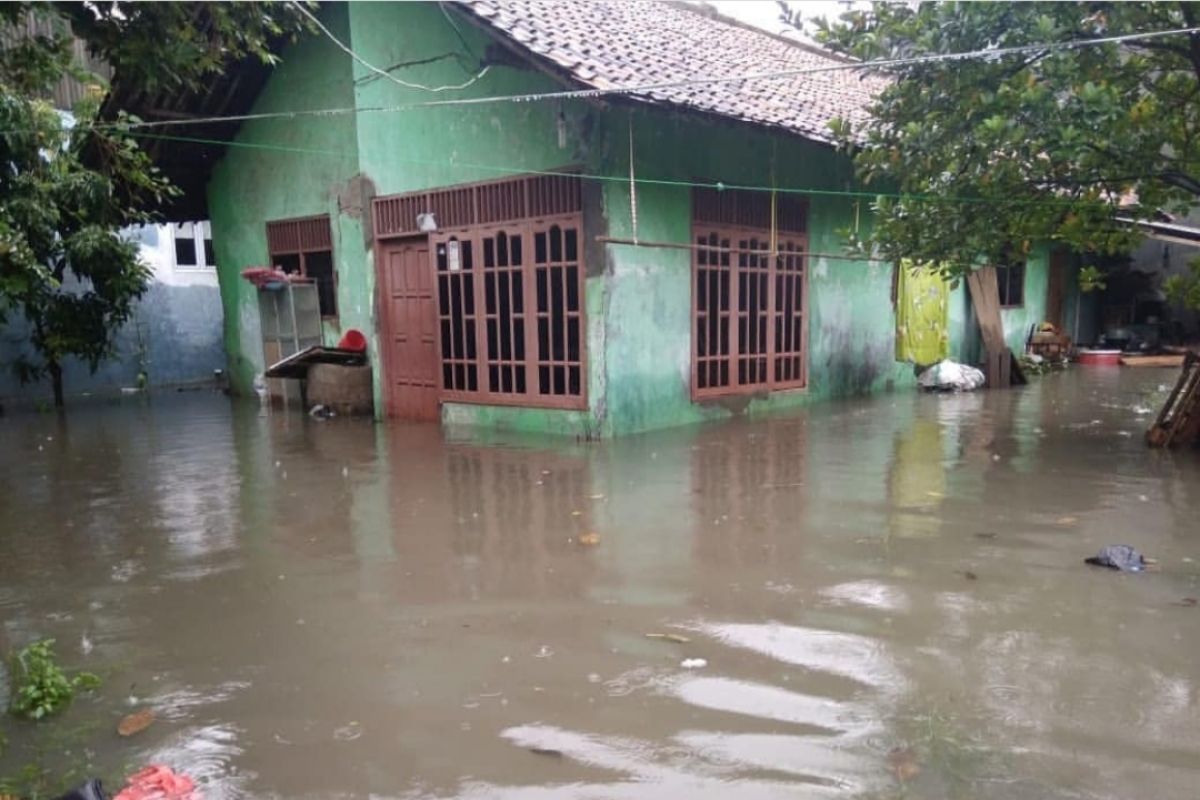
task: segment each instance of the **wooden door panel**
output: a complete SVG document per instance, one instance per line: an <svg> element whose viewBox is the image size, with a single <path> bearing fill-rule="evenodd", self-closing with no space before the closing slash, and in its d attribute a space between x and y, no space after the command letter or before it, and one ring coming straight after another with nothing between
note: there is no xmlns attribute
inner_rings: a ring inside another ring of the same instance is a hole
<svg viewBox="0 0 1200 800"><path fill-rule="evenodd" d="M415 420L437 420L439 416L435 325L436 311L427 239L386 245L383 250L385 302L383 306L387 318L384 325L388 351L385 355L388 411L391 416Z"/></svg>

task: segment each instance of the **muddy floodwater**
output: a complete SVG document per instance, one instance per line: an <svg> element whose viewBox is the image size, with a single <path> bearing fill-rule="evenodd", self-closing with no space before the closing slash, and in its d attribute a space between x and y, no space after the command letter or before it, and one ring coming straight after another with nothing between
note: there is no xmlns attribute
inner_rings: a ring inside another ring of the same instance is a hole
<svg viewBox="0 0 1200 800"><path fill-rule="evenodd" d="M104 684L50 722L34 725L4 718L0 778L44 770L43 786L98 774L112 787L144 763L165 763L198 779L206 798L984 798L1197 798L1200 785L1200 606L1200 474L1200 455L1147 451L1141 440L1155 392L1174 372L1080 367L1017 390L957 396L894 395L820 405L788 415L679 429L600 444L288 415L202 393L78 406L66 417L13 414L0 420L0 649L52 636L65 666L97 672ZM1160 560L1160 572L1120 575L1082 562L1108 543L1127 543ZM122 716L148 707L157 721L129 739L115 733Z"/></svg>

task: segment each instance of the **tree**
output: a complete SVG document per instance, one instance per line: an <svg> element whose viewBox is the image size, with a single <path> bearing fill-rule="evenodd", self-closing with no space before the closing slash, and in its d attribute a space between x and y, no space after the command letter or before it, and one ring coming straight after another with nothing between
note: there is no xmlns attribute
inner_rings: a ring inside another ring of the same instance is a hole
<svg viewBox="0 0 1200 800"><path fill-rule="evenodd" d="M26 319L37 360L21 359L15 367L23 382L50 376L57 407L63 404L62 364L67 357L79 357L94 371L112 351L114 334L129 318L150 277L133 244L120 234L123 227L153 222L176 190L138 146L133 118L114 108L101 113L104 82L72 62L71 45L74 36L114 69L117 80L147 92L194 92L217 74L246 57L273 63L276 46L308 29L308 23L292 4L242 3L19 3L0 4L0 187L0 323L16 311ZM85 97L69 115L53 108L50 91L65 76L75 77L90 88ZM36 34L24 25L31 18L42 22Z"/></svg>
<svg viewBox="0 0 1200 800"><path fill-rule="evenodd" d="M1117 218L1149 219L1162 212L1183 213L1200 198L1200 34L1176 35L1106 44L1072 45L1082 40L1200 26L1200 6L1187 3L922 3L918 5L875 2L869 9L849 9L833 22L817 22L816 38L829 48L862 60L887 60L1044 44L1015 54L930 61L876 68L891 79L877 97L864 124L836 121L833 128L853 156L861 180L880 191L874 228L860 244L890 259L911 258L941 264L950 274L962 274L981 263L997 263L1029 250L1035 241L1050 241L1101 255L1127 252L1141 237L1135 228Z"/></svg>

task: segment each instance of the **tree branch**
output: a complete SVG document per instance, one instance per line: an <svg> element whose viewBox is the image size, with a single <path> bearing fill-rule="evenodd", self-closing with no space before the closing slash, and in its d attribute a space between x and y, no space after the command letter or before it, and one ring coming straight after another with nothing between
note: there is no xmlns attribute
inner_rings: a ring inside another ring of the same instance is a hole
<svg viewBox="0 0 1200 800"><path fill-rule="evenodd" d="M1193 68L1198 80L1200 80L1200 38L1195 33L1188 35L1188 57L1192 64ZM1179 3L1184 19L1189 27L1196 27L1197 23L1197 18L1195 8L1192 3L1184 1Z"/></svg>
<svg viewBox="0 0 1200 800"><path fill-rule="evenodd" d="M1131 49L1145 49L1160 52L1172 53L1187 59L1191 60L1192 55L1188 48L1160 41L1135 40L1127 43Z"/></svg>
<svg viewBox="0 0 1200 800"><path fill-rule="evenodd" d="M1183 173L1175 171L1167 171L1158 176L1167 183L1171 185L1189 192L1200 197L1200 181Z"/></svg>

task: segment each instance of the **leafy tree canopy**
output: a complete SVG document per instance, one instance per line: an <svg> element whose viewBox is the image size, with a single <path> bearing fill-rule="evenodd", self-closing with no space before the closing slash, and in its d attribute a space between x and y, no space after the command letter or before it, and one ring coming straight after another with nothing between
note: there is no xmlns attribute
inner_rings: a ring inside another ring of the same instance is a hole
<svg viewBox="0 0 1200 800"><path fill-rule="evenodd" d="M999 263L1046 239L1099 255L1128 252L1140 235L1116 217L1150 218L1158 212L1186 212L1200 197L1200 34L1071 47L1068 43L1124 34L1200 26L1200 4L1178 3L875 3L868 9L851 9L832 22L818 22L817 38L827 47L865 61L1046 44L1027 53L899 65L880 69L894 79L873 104L871 121L857 129L841 121L833 127L853 153L860 178L883 194L877 203L877 223L864 243L890 259L906 257L947 265L946 270L959 275L980 263Z"/></svg>
<svg viewBox="0 0 1200 800"><path fill-rule="evenodd" d="M126 123L134 120L115 108L103 121L99 112L106 89L103 80L72 61L72 40L76 36L128 86L149 92L196 90L232 64L250 56L273 62L272 46L305 30L307 24L293 5L280 3L16 3L0 4L0 220L0 323L16 311L26 318L36 359L24 359L15 366L24 381L51 376L57 405L62 403L62 362L67 356L79 357L95 369L111 352L114 333L128 320L150 277L133 244L119 233L122 227L156 221L156 209L176 191L141 149ZM66 76L90 87L83 100L68 114L53 107L52 90Z"/></svg>

